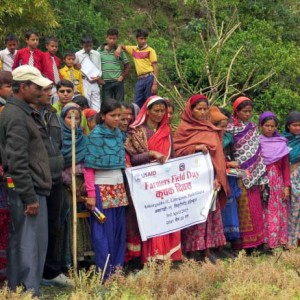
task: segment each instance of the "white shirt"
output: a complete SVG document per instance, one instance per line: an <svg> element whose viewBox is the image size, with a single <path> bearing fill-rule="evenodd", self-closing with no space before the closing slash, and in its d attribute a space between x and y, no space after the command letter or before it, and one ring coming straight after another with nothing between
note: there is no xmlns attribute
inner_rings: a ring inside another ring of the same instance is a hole
<svg viewBox="0 0 300 300"><path fill-rule="evenodd" d="M7 48L1 51L0 52L0 61L1 59L3 66L2 64L2 69L3 71L7 71L12 72L12 67L14 60L14 58L17 52L17 50L16 49L14 53L12 58L10 51Z"/></svg>
<svg viewBox="0 0 300 300"><path fill-rule="evenodd" d="M91 58L90 59L98 70L99 70L100 74L99 76L101 77L102 76L101 59L99 52L98 52L95 50L91 50L89 56L83 49L75 53L76 57L76 62L79 63L83 63L81 62L85 59Z"/></svg>

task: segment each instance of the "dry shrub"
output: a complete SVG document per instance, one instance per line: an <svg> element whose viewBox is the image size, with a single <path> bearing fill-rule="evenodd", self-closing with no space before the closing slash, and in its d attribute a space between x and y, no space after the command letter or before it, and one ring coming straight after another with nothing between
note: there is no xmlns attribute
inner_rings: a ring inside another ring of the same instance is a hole
<svg viewBox="0 0 300 300"><path fill-rule="evenodd" d="M28 292L22 292L22 290L21 288L17 288L16 292L11 292L7 286L6 283L0 290L0 300L8 299L13 300L26 300L39 299L37 298L32 296L32 294Z"/></svg>

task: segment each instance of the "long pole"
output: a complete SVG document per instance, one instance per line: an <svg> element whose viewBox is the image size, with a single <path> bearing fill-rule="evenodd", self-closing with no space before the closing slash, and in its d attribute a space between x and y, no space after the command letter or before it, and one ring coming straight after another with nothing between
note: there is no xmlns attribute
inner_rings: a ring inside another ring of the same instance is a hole
<svg viewBox="0 0 300 300"><path fill-rule="evenodd" d="M71 123L72 143L72 193L73 219L73 223L72 221L73 227L73 268L77 275L77 207L76 188L76 168L75 170L76 164L76 143L75 132L76 128L75 121L75 114L73 110L71 110Z"/></svg>

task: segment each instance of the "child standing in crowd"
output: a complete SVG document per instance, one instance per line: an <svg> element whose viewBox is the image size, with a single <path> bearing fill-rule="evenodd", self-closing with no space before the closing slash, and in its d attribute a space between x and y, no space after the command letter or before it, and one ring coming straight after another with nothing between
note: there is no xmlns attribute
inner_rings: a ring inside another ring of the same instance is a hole
<svg viewBox="0 0 300 300"><path fill-rule="evenodd" d="M300 112L296 111L292 111L286 118L285 131L283 135L288 141L289 153L290 170L291 190L291 201L289 211L288 238L288 245L293 247L297 247L300 239Z"/></svg>
<svg viewBox="0 0 300 300"><path fill-rule="evenodd" d="M238 215L237 200L241 194L241 190L238 184L238 178L231 176L227 176L228 180L230 191L226 204L222 212L223 229L226 240L230 242L233 249L235 248L235 243L239 241L240 239L239 219ZM233 135L226 131L229 121L231 117L229 112L220 111L215 105L210 108L210 120L214 125L222 130L222 137L223 149L226 161L226 168L233 168L235 169L239 167L238 163L233 160L233 155L232 151L233 143Z"/></svg>
<svg viewBox="0 0 300 300"><path fill-rule="evenodd" d="M76 63L79 63L81 66L81 70L83 79L84 93L86 98L88 99L90 108L97 110L97 112L99 111L101 106L100 91L99 84L103 84L105 82L101 78L102 74L101 59L100 55L97 51L93 50L93 41L92 37L88 36L82 36L81 42L83 49L77 52L76 53ZM93 65L93 70L97 71L98 75L90 78L85 73L84 75L83 66L86 62L87 61Z"/></svg>
<svg viewBox="0 0 300 300"><path fill-rule="evenodd" d="M58 50L58 42L57 38L53 37L47 37L45 43L46 41L46 46L47 52L44 53L43 68L43 75L49 79L53 82L52 91L52 104L54 104L58 99L56 88L56 84L62 79L59 72L61 61L56 55L56 54Z"/></svg>
<svg viewBox="0 0 300 300"><path fill-rule="evenodd" d="M83 83L82 76L80 71L74 68L75 61L76 57L75 58L75 53L71 51L66 51L63 58L64 60L65 66L59 70L60 74L63 79L68 80L72 82L74 86L74 93L76 94L78 93L83 96L84 95L83 88Z"/></svg>
<svg viewBox="0 0 300 300"><path fill-rule="evenodd" d="M16 50L16 49L18 45L18 41L16 36L12 34L8 34L5 38L5 41L6 49L0 51L0 60L2 63L2 70L11 72L12 70L12 64L13 66L15 56L18 50Z"/></svg>
<svg viewBox="0 0 300 300"><path fill-rule="evenodd" d="M44 70L43 67L44 53L38 49L37 48L39 44L39 38L38 33L34 30L30 30L25 33L25 39L27 46L28 47L18 50L15 56L14 61L12 68L13 70L19 66L22 65L27 65L36 67L43 75Z"/></svg>
<svg viewBox="0 0 300 300"><path fill-rule="evenodd" d="M53 37L50 37L46 38L46 46L47 52L44 53L44 60L43 64L44 68L43 71L43 75L47 77L49 79L56 85L61 79L61 77L58 71L60 67L61 61L56 55L56 54L58 50L58 42L57 38Z"/></svg>
<svg viewBox="0 0 300 300"><path fill-rule="evenodd" d="M112 28L107 31L106 39L106 43L97 50L100 52L102 69L102 78L104 81L102 87L102 101L109 101L110 99L114 99L120 102L124 102L124 80L129 73L130 69L130 64L124 50L119 57L115 57L115 51L117 46L118 38L118 30L113 28Z"/></svg>
<svg viewBox="0 0 300 300"><path fill-rule="evenodd" d="M251 117L253 108L253 102L248 98L243 96L238 98L233 102L234 121L228 125L228 131L232 134L234 139L233 146L233 152L234 160L238 162L240 169L246 170L249 172L248 176L243 177L240 183L240 187L242 191L241 196L238 201L238 207L240 224L241 244L240 246L244 248L253 248L263 244L264 240L264 229L263 212L261 192L264 188L265 184L268 184L268 178L265 176L266 172L266 167L263 160L257 126L253 123L249 121Z"/></svg>
<svg viewBox="0 0 300 300"><path fill-rule="evenodd" d="M138 78L135 88L135 95L134 102L140 107L142 107L146 100L152 95L156 95L158 90L158 86L157 82L158 78L158 74L157 57L156 52L153 48L149 47L147 43L148 35L148 31L143 29L138 29L136 33L137 46L127 46L121 45L117 47L116 54L119 57L122 49L132 56L135 65L136 71Z"/></svg>
<svg viewBox="0 0 300 300"><path fill-rule="evenodd" d="M162 164L168 159L174 155L173 144L171 138L170 128L168 124L168 117L167 104L165 100L159 96L151 96L144 104L134 122L130 127L125 144L126 153L130 159L126 164L135 166L149 163L154 160ZM151 238L141 243L135 214L134 207L130 206L127 212L129 216L127 226L127 259L129 260L135 257L142 255L142 262L145 263L155 260L163 260L170 259L176 261L181 260L182 255L181 248L180 231Z"/></svg>
<svg viewBox="0 0 300 300"><path fill-rule="evenodd" d="M72 147L71 124L71 113L74 112L76 125L76 141L75 145L76 153L76 164L75 168L76 180L77 206L77 211L82 212L86 210L84 203L86 195L83 172L84 174L84 162L86 151L86 143L87 139L83 132L82 128L80 127L81 119L81 111L79 106L74 103L69 103L64 106L61 113L61 119L63 135L63 144L62 153L64 158L63 183L66 189L68 195L69 203L72 207L72 172L71 168L72 160ZM85 260L89 256L94 255L91 249L90 236L90 228L86 218L79 218L78 221L77 241L78 247L78 260ZM68 218L67 227L71 225L71 213ZM71 241L72 239L72 233L71 235Z"/></svg>
<svg viewBox="0 0 300 300"><path fill-rule="evenodd" d="M83 110L83 115L86 117L88 125L90 132L97 124L97 111L93 109L87 108Z"/></svg>
<svg viewBox="0 0 300 300"><path fill-rule="evenodd" d="M264 211L264 218L266 231L265 240L269 248L275 248L279 246L287 245L288 229L288 201L290 194L290 184L289 161L288 156L289 150L287 146L287 140L277 132L278 120L276 116L271 112L264 112L259 119L259 124L261 128L260 143L262 150L262 155L267 168L267 175L269 180L270 194L268 202L265 206Z"/></svg>
<svg viewBox="0 0 300 300"><path fill-rule="evenodd" d="M223 153L221 137L222 131L213 125L209 120L209 104L208 100L204 95L196 94L190 98L185 107L180 124L174 135L174 142L175 152L177 157L193 154L200 151L204 154L210 153L215 174L215 179L213 185L214 190L219 190L215 211L210 211L206 222L192 226L182 230L182 245L183 251L188 252L193 255L196 251L203 250L206 257L215 263L216 257L211 253L210 248L217 248L226 244L226 240L223 232L223 228L221 210L226 204L227 197L229 190L226 174L226 167L225 158Z"/></svg>
<svg viewBox="0 0 300 300"><path fill-rule="evenodd" d="M91 211L96 207L106 216L106 221L102 224L92 215L91 224L92 243L95 254L96 266L103 271L109 253L108 269L106 269L105 278L119 266L122 267L124 263L125 249L126 245L125 214L125 207L128 203L124 185L122 171L125 167L125 153L121 131L118 129L121 111L121 106L117 101L112 99L111 101L104 102L101 107L99 124L92 130L87 142L85 161L85 179L88 196L86 204Z"/></svg>
<svg viewBox="0 0 300 300"><path fill-rule="evenodd" d="M12 76L11 72L7 71L1 71L0 74L0 112L3 110L6 103L6 99L11 96L12 96Z"/></svg>
<svg viewBox="0 0 300 300"><path fill-rule="evenodd" d="M0 281L5 280L6 276L6 263L7 265L6 253L8 240L9 224L9 209L7 199L7 194L6 189L4 186L3 178L4 172L2 164L0 166ZM11 73L7 71L0 71L0 112L2 111L6 103L7 98L12 95L12 82L13 78Z"/></svg>

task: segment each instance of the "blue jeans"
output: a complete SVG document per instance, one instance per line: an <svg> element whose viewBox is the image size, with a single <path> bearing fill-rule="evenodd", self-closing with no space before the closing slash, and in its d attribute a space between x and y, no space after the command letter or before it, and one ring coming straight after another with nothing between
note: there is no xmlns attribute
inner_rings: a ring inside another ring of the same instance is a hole
<svg viewBox="0 0 300 300"><path fill-rule="evenodd" d="M135 94L134 103L135 103L141 108L147 99L152 95L151 90L153 84L154 78L153 74L143 78L138 79L138 80L135 87Z"/></svg>

